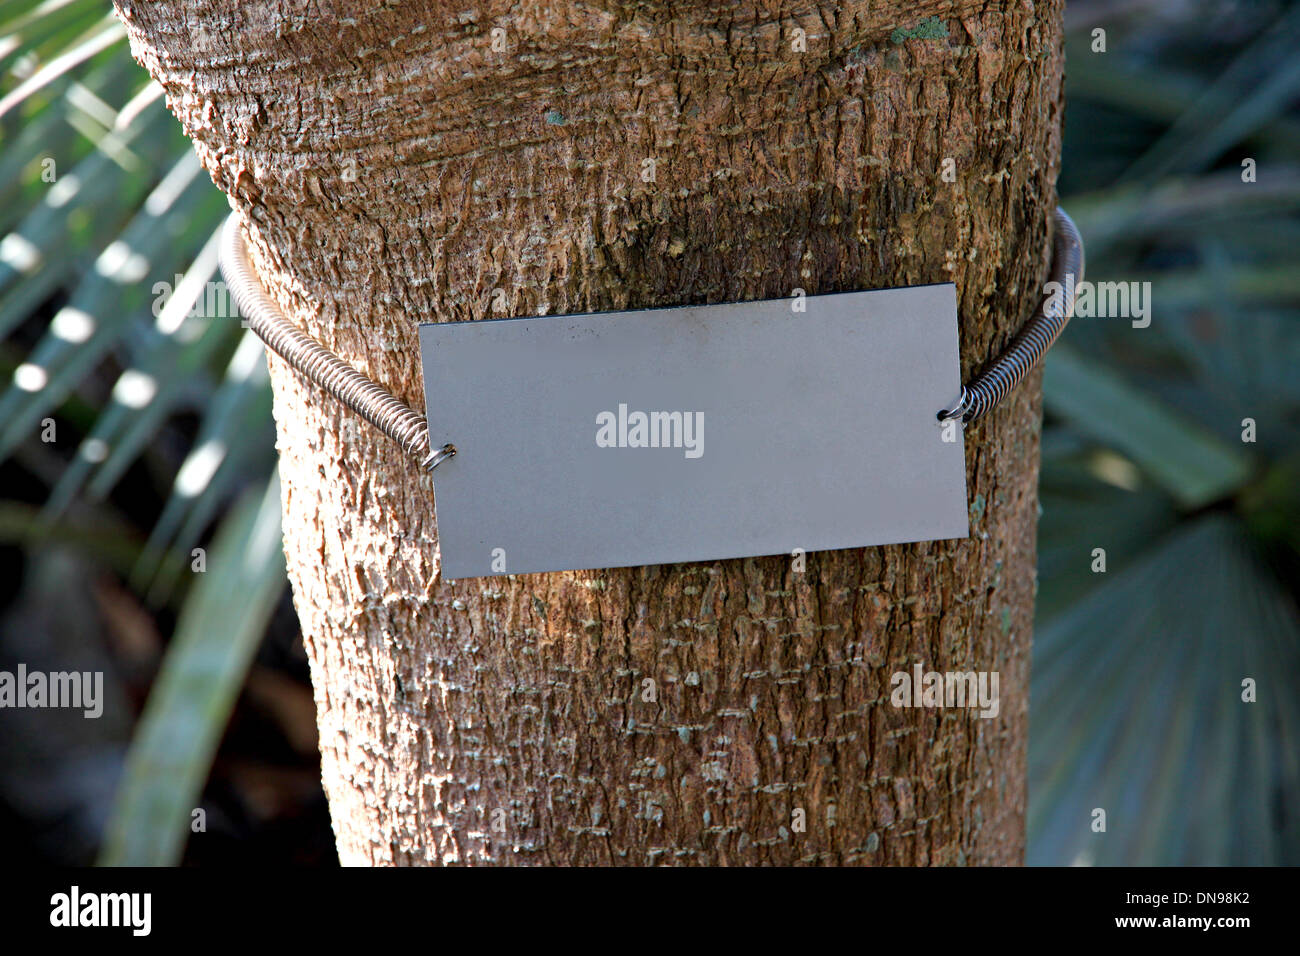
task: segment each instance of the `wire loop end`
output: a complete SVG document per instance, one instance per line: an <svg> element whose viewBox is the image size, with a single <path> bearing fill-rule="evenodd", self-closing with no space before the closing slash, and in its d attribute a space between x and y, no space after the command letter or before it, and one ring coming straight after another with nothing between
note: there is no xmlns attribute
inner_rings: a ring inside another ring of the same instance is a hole
<svg viewBox="0 0 1300 956"><path fill-rule="evenodd" d="M962 386L959 400L952 408L941 410L937 413L937 420L940 422L945 422L952 419L960 418L964 420L968 410L968 404L969 394L966 387Z"/></svg>
<svg viewBox="0 0 1300 956"><path fill-rule="evenodd" d="M457 454L457 449L453 444L449 443L430 454L421 464L421 468L426 471L431 471L446 459L453 457Z"/></svg>

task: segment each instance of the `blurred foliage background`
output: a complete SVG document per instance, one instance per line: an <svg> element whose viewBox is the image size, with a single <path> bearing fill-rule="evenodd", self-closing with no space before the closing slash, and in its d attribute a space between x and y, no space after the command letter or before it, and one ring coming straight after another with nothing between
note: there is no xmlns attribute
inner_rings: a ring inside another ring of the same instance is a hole
<svg viewBox="0 0 1300 956"><path fill-rule="evenodd" d="M221 296L215 244L227 203L206 178L157 88L130 58L124 32L103 0L0 0L0 669L105 671L104 717L93 721L69 711L5 711L0 739L0 846L20 859L63 863L335 862L319 771L310 683L284 575L269 389L261 350ZM1152 323L1143 329L1122 318L1077 318L1047 360L1038 608L1031 704L1029 862L1037 864L1300 863L1300 610L1300 326L1299 223L1300 5L1192 0L1072 2L1067 13L1067 113L1061 196L1087 240L1088 280L1152 283ZM203 808L206 833L192 839L193 807ZM1093 808L1106 809L1106 834L1092 832ZM1242 702L1244 680L1256 681L1256 703Z"/></svg>

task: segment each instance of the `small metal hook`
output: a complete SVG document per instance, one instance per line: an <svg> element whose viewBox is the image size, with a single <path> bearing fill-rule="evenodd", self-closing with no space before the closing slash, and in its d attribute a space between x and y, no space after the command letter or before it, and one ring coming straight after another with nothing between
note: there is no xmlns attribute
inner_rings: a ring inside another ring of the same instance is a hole
<svg viewBox="0 0 1300 956"><path fill-rule="evenodd" d="M957 418L963 418L967 411L969 395L967 388L962 385L960 398L956 405L949 409L942 410L938 412L937 417L938 421L943 422Z"/></svg>
<svg viewBox="0 0 1300 956"><path fill-rule="evenodd" d="M421 468L426 471L432 471L435 467L443 461L457 454L457 449L453 444L448 443L432 453L421 464Z"/></svg>

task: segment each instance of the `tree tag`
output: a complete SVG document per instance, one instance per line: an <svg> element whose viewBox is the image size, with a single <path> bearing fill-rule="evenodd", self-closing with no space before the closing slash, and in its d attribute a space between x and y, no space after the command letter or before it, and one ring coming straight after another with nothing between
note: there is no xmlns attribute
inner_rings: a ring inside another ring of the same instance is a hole
<svg viewBox="0 0 1300 956"><path fill-rule="evenodd" d="M458 451L432 472L443 573L446 578L629 566L807 552L968 536L964 453L960 423L936 420L960 395L955 286L946 284L743 303L562 316L422 324L420 338L431 448L453 443Z"/></svg>

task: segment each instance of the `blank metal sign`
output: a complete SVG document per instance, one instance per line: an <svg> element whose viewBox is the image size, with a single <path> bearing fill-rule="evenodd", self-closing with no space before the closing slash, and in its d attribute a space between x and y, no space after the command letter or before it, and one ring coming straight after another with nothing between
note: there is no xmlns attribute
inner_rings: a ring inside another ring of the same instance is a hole
<svg viewBox="0 0 1300 956"><path fill-rule="evenodd" d="M431 448L453 443L459 452L432 473L443 575L448 578L683 562L965 537L969 534L961 427L944 428L935 415L960 395L955 288L945 284L722 305L421 325L420 334Z"/></svg>

